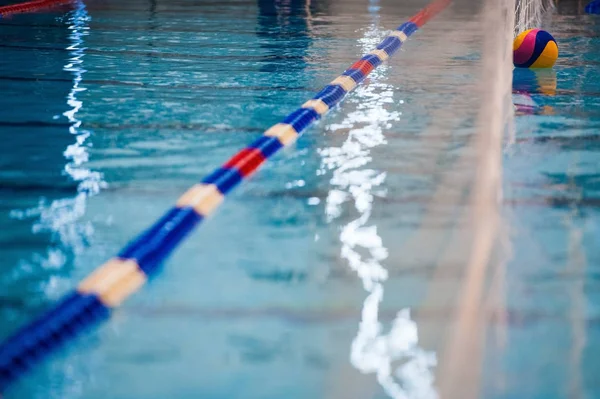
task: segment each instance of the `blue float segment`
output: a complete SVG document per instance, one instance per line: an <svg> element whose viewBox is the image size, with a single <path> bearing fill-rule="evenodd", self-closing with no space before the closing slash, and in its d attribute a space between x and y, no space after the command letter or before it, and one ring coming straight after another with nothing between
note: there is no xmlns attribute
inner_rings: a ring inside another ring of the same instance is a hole
<svg viewBox="0 0 600 399"><path fill-rule="evenodd" d="M72 293L42 317L36 320L22 332L22 340L26 347L33 347L34 344L39 345L41 350L48 350L53 346L52 341L45 338L48 332L53 333L58 323L65 318L64 313L70 314L73 313L72 309L81 309L85 308L84 303L86 303L82 295L76 293ZM71 329L79 327L79 321L74 325L67 328ZM3 365L2 360L0 360L0 369ZM4 359L4 355L0 355L0 359Z"/></svg>
<svg viewBox="0 0 600 399"><path fill-rule="evenodd" d="M343 98L345 96L346 92L341 86L337 85L328 85L316 95L313 99L319 99L323 101L330 109L340 102Z"/></svg>
<svg viewBox="0 0 600 399"><path fill-rule="evenodd" d="M296 132L300 133L306 129L311 123L320 117L320 116L314 109L310 108L301 108L288 115L282 122L282 123L291 125L296 131Z"/></svg>
<svg viewBox="0 0 600 399"><path fill-rule="evenodd" d="M393 55L400 47L402 43L399 38L388 36L377 46L377 49L385 51L389 56Z"/></svg>
<svg viewBox="0 0 600 399"><path fill-rule="evenodd" d="M280 140L276 137L266 136L261 136L247 147L260 150L264 157L268 158L271 156L283 147L283 145Z"/></svg>
<svg viewBox="0 0 600 399"><path fill-rule="evenodd" d="M95 295L82 295L78 293L72 293L55 306L52 311L48 312L27 326L18 331L0 346L0 391L3 391L10 382L26 371L41 358L61 346L68 340L81 332L86 328L90 327L109 316L109 311Z"/></svg>
<svg viewBox="0 0 600 399"><path fill-rule="evenodd" d="M585 7L585 12L589 14L600 14L600 0L595 0L591 2Z"/></svg>
<svg viewBox="0 0 600 399"><path fill-rule="evenodd" d="M149 228L146 230L135 239L127 244L125 248L120 251L117 256L123 259L133 258L133 254L138 253L144 245L156 235L181 209L176 208L172 208L166 213L156 222Z"/></svg>
<svg viewBox="0 0 600 399"><path fill-rule="evenodd" d="M221 167L208 176L202 180L202 183L209 184L215 184L221 193L225 195L238 185L242 181L243 177L236 169L230 168Z"/></svg>
<svg viewBox="0 0 600 399"><path fill-rule="evenodd" d="M156 223L138 238L130 243L119 253L118 257L124 259L135 259L141 270L148 276L152 276L167 257L199 222L203 218L192 208L186 207L184 208L173 208L168 212Z"/></svg>
<svg viewBox="0 0 600 399"><path fill-rule="evenodd" d="M365 76L361 70L357 69L347 69L342 75L351 77L357 84L363 80L364 80Z"/></svg>
<svg viewBox="0 0 600 399"><path fill-rule="evenodd" d="M21 330L13 336L5 341L0 349L0 370L6 368L15 361L15 357L20 354L21 358L17 365L25 365L24 361L29 351L41 342L43 343L44 337L48 332L52 330L50 327L55 320L59 319L58 315L65 309L69 307L79 299L78 295L74 294L67 297L51 310Z"/></svg>
<svg viewBox="0 0 600 399"><path fill-rule="evenodd" d="M412 34L418 30L418 26L415 23L411 22L406 22L397 28L398 31L400 31L404 32L407 36L411 36Z"/></svg>
<svg viewBox="0 0 600 399"><path fill-rule="evenodd" d="M375 68L377 68L382 62L379 57L375 56L377 55L369 54L360 59L368 62Z"/></svg>

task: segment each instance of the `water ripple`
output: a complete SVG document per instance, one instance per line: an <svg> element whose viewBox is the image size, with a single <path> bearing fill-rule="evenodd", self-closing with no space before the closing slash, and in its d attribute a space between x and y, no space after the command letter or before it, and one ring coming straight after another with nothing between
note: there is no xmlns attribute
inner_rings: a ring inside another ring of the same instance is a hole
<svg viewBox="0 0 600 399"><path fill-rule="evenodd" d="M433 375L431 369L437 364L436 355L419 348L417 324L410 318L410 309L402 309L397 313L389 331L385 331L380 319L380 306L383 300L388 271L382 264L388 256L388 251L371 220L374 198L378 196L385 196L386 173L369 168L371 161L371 149L387 144L383 130L392 122L400 120L402 112L387 110L385 104L394 103L394 87L383 82L382 72L373 72L369 84L361 86L349 101L358 102L356 110L351 112L339 123L332 123L327 129L334 132L345 131L348 137L340 147L330 147L319 150L322 159L320 175L332 170L331 187L326 202L327 219L329 223L343 215L342 204L352 202L358 217L343 226L339 238L341 242L341 256L358 276L368 294L364 302L358 330L351 347L350 359L353 366L364 374L375 374L379 383L388 395L394 399L409 398L433 398L437 396L433 387ZM366 53L378 43L387 32L378 27L378 4L373 0L369 9L375 21L364 33L363 38L359 42L362 52Z"/></svg>
<svg viewBox="0 0 600 399"><path fill-rule="evenodd" d="M90 131L81 128L82 122L77 115L84 103L78 99L78 94L86 90L81 84L86 71L83 66L85 53L84 39L88 34L90 18L84 4L80 2L68 17L69 29L70 33L68 37L70 42L66 49L70 56L63 70L73 75L72 87L67 96L68 110L62 114L68 121L68 132L75 136L75 142L67 146L63 154L67 161L62 172L77 184L77 194L73 197L59 198L48 203L42 198L36 208L24 210L12 210L11 216L18 219L37 217L32 229L34 233L50 233L58 245L54 245L48 249L46 257L34 256L33 261L45 269L58 269L65 265L71 252L78 253L85 247L88 237L93 233L93 227L88 223L77 223L85 215L87 198L96 194L106 185L101 173L88 169L85 165L89 160L88 146L87 141L91 135ZM46 286L47 294L56 295L57 281L51 279ZM60 119L57 114L53 119Z"/></svg>

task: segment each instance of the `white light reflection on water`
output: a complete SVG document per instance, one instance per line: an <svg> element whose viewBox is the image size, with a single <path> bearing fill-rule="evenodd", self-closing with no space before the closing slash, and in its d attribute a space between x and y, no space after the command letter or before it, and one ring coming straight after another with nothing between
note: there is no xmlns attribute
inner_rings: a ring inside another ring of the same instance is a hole
<svg viewBox="0 0 600 399"><path fill-rule="evenodd" d="M348 137L341 147L321 148L322 164L319 175L332 170L331 188L326 201L326 210L328 221L332 221L342 215L342 204L352 200L359 217L342 227L340 238L342 244L341 255L362 280L364 288L368 293L363 305L361 320L357 334L352 344L350 359L354 367L363 373L375 374L378 381L388 395L394 399L409 398L437 398L433 383L434 377L431 369L437 364L436 356L421 349L418 344L418 331L416 323L411 319L409 309L400 310L387 333L379 319L379 309L384 296L384 284L389 275L382 263L388 256L388 251L377 231L377 226L370 223L374 197L385 196L385 173L367 168L372 159L370 153L372 148L387 144L383 131L390 123L400 119L401 112L387 110L384 105L394 103L394 86L382 82L380 72L375 71L371 74L370 83L359 87L347 103L358 102L355 112L349 112L341 123L329 125L328 130L335 131L341 129L348 132ZM360 41L362 51L366 53L377 45L385 34L375 21ZM369 10L373 14L379 11L376 2L371 2Z"/></svg>
<svg viewBox="0 0 600 399"><path fill-rule="evenodd" d="M70 57L63 69L73 75L73 85L67 97L67 104L70 108L63 114L70 123L69 132L75 136L75 142L67 147L63 153L67 161L63 172L78 183L75 197L62 198L53 201L49 204L42 200L37 208L24 211L13 211L12 216L18 218L35 217L39 218L33 227L33 233L50 233L59 244L58 247L49 248L46 258L34 258L43 268L60 268L65 264L68 254L65 250L77 253L84 248L86 239L92 232L92 226L88 223L77 223L85 215L87 197L98 193L105 185L101 174L88 169L84 166L89 157L86 141L90 137L90 132L81 128L82 122L77 116L84 103L76 96L87 89L80 86L84 75L86 71L83 66L85 52L84 39L89 33L89 25L90 18L83 2L77 2L68 17L69 40L70 44L67 48ZM53 286L55 282L49 281L49 289Z"/></svg>

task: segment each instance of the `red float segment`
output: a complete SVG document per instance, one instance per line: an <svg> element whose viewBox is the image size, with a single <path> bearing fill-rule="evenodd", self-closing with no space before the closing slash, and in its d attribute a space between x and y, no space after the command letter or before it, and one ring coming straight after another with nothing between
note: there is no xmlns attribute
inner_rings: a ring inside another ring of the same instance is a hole
<svg viewBox="0 0 600 399"><path fill-rule="evenodd" d="M357 69L361 71L365 77L374 69L374 67L369 61L365 60L359 60L350 67L349 69Z"/></svg>
<svg viewBox="0 0 600 399"><path fill-rule="evenodd" d="M9 14L29 12L69 3L71 3L75 0L36 0L22 3L4 6L0 6L0 16L8 15Z"/></svg>
<svg viewBox="0 0 600 399"><path fill-rule="evenodd" d="M420 28L433 17L447 7L453 0L440 0L431 4L425 8L411 19L410 22L414 23Z"/></svg>
<svg viewBox="0 0 600 399"><path fill-rule="evenodd" d="M257 169L266 159L260 150L255 148L245 148L233 156L223 167L228 168L236 169L243 177L247 177Z"/></svg>

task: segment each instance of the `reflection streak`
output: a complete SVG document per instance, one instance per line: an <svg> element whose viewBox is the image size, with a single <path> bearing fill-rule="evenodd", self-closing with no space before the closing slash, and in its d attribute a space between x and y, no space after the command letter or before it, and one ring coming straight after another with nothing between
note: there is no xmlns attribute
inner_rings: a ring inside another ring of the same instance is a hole
<svg viewBox="0 0 600 399"><path fill-rule="evenodd" d="M105 185L100 173L88 169L84 166L89 158L88 148L86 141L91 133L87 130L81 129L81 121L77 116L83 105L82 101L78 99L78 95L87 89L81 87L82 78L86 71L83 66L85 52L84 39L89 33L89 25L90 18L83 2L78 2L68 17L70 45L66 49L69 53L70 57L63 69L73 74L73 85L67 97L67 104L70 108L62 114L69 122L69 133L75 136L75 142L67 147L63 153L67 161L63 172L77 183L77 194L73 197L57 199L48 204L42 200L37 208L23 212L15 211L11 214L15 217L21 218L39 215L39 219L33 226L33 233L49 232L67 252L52 247L48 251L47 258L40 261L42 267L60 268L66 263L68 252L80 252L84 246L87 238L92 232L92 226L88 224L77 224L78 220L85 214L87 197L98 193ZM51 280L49 284L49 289L53 287L56 282Z"/></svg>
<svg viewBox="0 0 600 399"><path fill-rule="evenodd" d="M342 206L345 202L352 201L358 217L343 227L340 235L341 255L362 280L363 286L368 293L363 305L361 320L357 334L352 344L350 359L353 366L363 373L375 374L378 381L388 395L394 399L409 398L429 398L437 396L433 387L433 375L430 369L437 364L435 354L426 352L419 347L417 325L411 318L409 309L404 309L397 313L390 330L386 333L379 319L380 305L384 296L384 284L388 277L388 272L381 263L388 257L388 251L377 231L377 226L370 223L374 197L385 195L385 173L367 167L371 160L370 149L387 143L382 130L391 122L400 120L401 112L386 110L386 104L394 103L394 87L380 81L381 71L370 74L370 84L358 87L355 98L358 103L356 110L348 113L341 123L329 125L328 129L334 131L341 129L348 132L348 137L341 147L321 148L322 164L319 174L332 170L331 187L326 202L326 211L328 223L342 215ZM360 41L362 51L366 52L376 44L386 32L380 29L376 20ZM368 9L373 13L380 11L374 0Z"/></svg>

